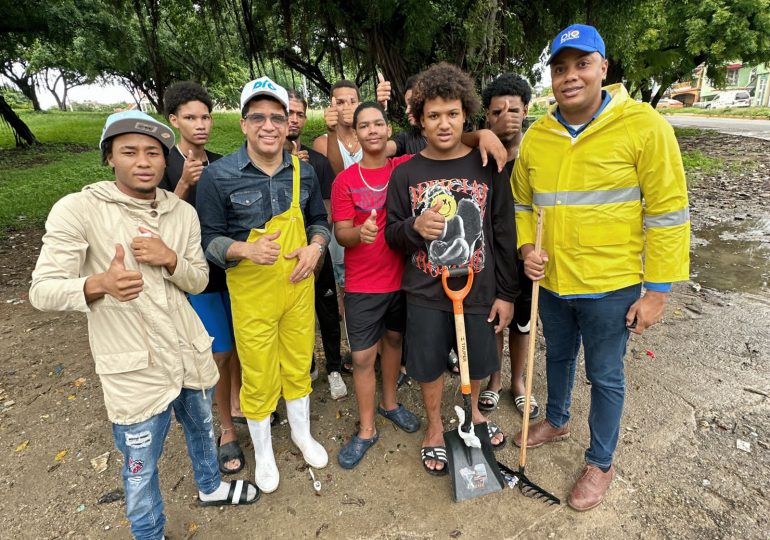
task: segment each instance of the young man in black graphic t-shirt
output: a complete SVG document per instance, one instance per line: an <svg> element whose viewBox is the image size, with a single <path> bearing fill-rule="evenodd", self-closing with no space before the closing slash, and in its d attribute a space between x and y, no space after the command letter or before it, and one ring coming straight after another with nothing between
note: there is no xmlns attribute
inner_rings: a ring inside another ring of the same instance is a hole
<svg viewBox="0 0 770 540"><path fill-rule="evenodd" d="M407 298L406 352L408 374L420 383L428 419L421 455L426 472L436 475L446 474L446 455L440 411L447 354L456 341L451 302L443 291L440 277L443 267L472 267L475 273L473 286L464 303L473 403L473 423L487 422L478 409L479 382L497 369L495 335L510 323L518 290L516 271L516 237L511 189L508 179L492 163L482 167L479 153L461 142L464 121L480 108L471 79L457 67L440 63L420 74L410 102L411 110L424 132L428 145L421 153L395 169L388 190L385 238L392 248L406 254L402 286ZM501 448L506 440L499 428L490 422L490 438L494 447ZM452 278L449 285L456 290L464 286L464 278Z"/></svg>

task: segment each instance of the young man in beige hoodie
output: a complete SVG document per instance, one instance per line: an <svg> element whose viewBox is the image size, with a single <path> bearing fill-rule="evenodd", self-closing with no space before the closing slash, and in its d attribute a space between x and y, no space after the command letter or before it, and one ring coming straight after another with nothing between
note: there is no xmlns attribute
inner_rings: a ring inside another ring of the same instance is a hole
<svg viewBox="0 0 770 540"><path fill-rule="evenodd" d="M157 539L163 537L165 521L157 466L170 425L172 409L184 429L201 505L248 504L258 500L258 488L241 480L231 483L221 481L212 424L211 401L218 374L211 352L211 339L184 295L203 291L209 278L200 242L200 228L195 210L174 195L157 187L164 173L167 153L174 143L173 133L167 126L136 110L108 116L100 143L104 163L112 167L116 180L87 185L81 192L68 195L55 204L48 217L41 251L34 273L29 298L34 307L46 311L78 311L87 313L90 343L116 445L124 457L123 473L127 515L135 538Z"/></svg>

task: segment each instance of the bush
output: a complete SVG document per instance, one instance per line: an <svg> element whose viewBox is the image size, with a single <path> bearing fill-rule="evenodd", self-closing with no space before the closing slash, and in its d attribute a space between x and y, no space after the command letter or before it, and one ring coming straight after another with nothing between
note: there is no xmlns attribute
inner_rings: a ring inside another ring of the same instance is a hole
<svg viewBox="0 0 770 540"><path fill-rule="evenodd" d="M32 110L32 103L19 91L7 86L0 86L0 93L13 110Z"/></svg>

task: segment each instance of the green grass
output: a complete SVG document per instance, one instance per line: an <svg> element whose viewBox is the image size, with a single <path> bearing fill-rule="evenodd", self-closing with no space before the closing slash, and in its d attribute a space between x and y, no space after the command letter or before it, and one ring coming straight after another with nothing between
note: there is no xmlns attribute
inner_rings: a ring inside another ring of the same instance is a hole
<svg viewBox="0 0 770 540"><path fill-rule="evenodd" d="M102 113L22 112L21 116L43 144L37 147L20 149L14 148L14 140L8 128L0 124L0 235L4 230L42 225L54 202L65 195L80 190L84 185L111 178L111 171L100 164L100 155L97 146L103 124L108 114ZM238 113L214 113L214 126L208 149L224 154L235 151L243 142ZM724 160L707 156L698 150L683 152L682 156L688 175L701 172L708 174L724 170L727 165ZM323 111L308 111L308 119L303 136L304 142L309 145L315 137L324 132ZM710 136L714 132L693 128L674 128L678 137Z"/></svg>
<svg viewBox="0 0 770 540"><path fill-rule="evenodd" d="M710 157L704 154L699 150L691 150L682 153L682 160L686 172L699 172L707 174L711 174L719 172L725 169L727 165L724 159Z"/></svg>
<svg viewBox="0 0 770 540"><path fill-rule="evenodd" d="M665 115L688 114L706 116L750 118L763 119L770 119L770 107L756 107L736 108L714 109L707 109L690 107L686 107L681 109L661 109L660 112Z"/></svg>
<svg viewBox="0 0 770 540"><path fill-rule="evenodd" d="M21 116L43 145L37 147L17 149L12 134L6 125L0 125L0 232L9 229L41 225L55 202L64 195L80 190L83 186L98 181L112 178L111 170L101 165L98 143L107 113L21 112ZM208 148L219 153L226 154L236 150L243 142L238 113L214 113L214 126ZM316 136L324 132L323 112L319 111L310 111L302 140L309 145Z"/></svg>
<svg viewBox="0 0 770 540"><path fill-rule="evenodd" d="M713 137L718 135L718 132L711 130L698 128L688 127L674 127L675 134L678 140L679 139L698 137Z"/></svg>

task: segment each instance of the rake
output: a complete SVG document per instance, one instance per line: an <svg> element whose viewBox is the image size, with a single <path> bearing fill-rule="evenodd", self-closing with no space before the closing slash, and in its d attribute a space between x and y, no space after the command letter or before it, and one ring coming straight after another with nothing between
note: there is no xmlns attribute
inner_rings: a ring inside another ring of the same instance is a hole
<svg viewBox="0 0 770 540"><path fill-rule="evenodd" d="M532 391L532 382L533 378L535 350L537 335L539 288L539 281L533 281L532 294L532 302L530 314L530 335L526 371L526 382L525 403L527 408L523 417L522 436L519 457L519 464L518 471L514 471L505 465L498 462L499 468L507 478L508 482L511 487L518 485L522 494L525 496L541 500L549 505L560 505L560 499L542 488L530 480L525 474L525 470L529 424L529 407ZM539 208L536 233L535 254L540 255L542 243L543 209Z"/></svg>

